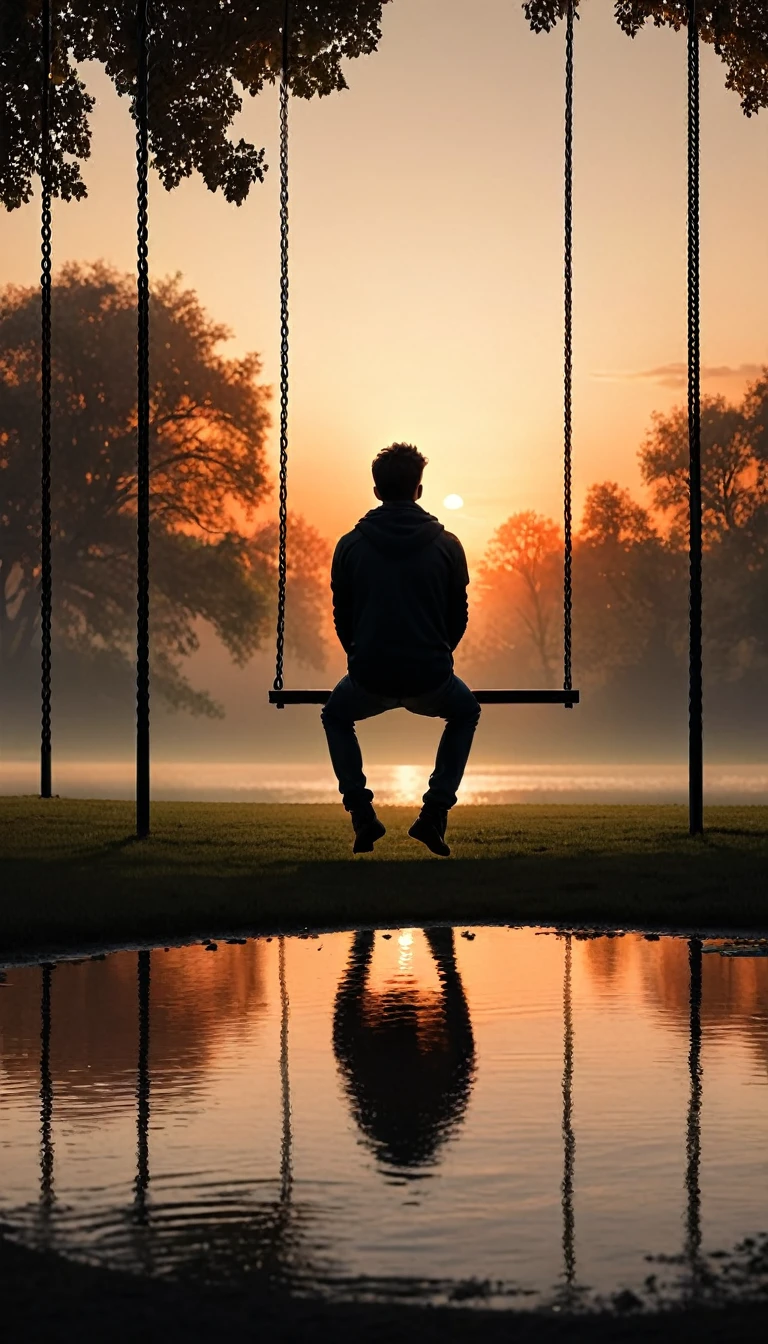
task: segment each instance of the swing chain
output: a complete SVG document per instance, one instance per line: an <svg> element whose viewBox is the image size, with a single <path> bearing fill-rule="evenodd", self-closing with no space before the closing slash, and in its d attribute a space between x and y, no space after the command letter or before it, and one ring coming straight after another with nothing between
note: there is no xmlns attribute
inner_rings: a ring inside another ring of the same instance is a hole
<svg viewBox="0 0 768 1344"><path fill-rule="evenodd" d="M700 66L697 0L688 0L688 373L689 489L690 530L689 543L690 624L689 677L690 820L692 834L703 830L703 788L702 573L701 429L700 244Z"/></svg>
<svg viewBox="0 0 768 1344"><path fill-rule="evenodd" d="M566 35L565 158L564 319L564 580L564 690L572 690L572 618L573 598L572 575L572 416L573 352L573 132L574 110L574 27L575 7L574 0L568 0Z"/></svg>
<svg viewBox="0 0 768 1344"><path fill-rule="evenodd" d="M148 225L148 133L149 99L148 44L149 40L148 0L137 0L136 17L137 54L138 58L135 105L137 190L137 665L136 669L137 707L137 829L140 836L149 833L149 705L150 683L149 658L149 566L150 474L149 300Z"/></svg>
<svg viewBox="0 0 768 1344"><path fill-rule="evenodd" d="M283 690L287 575L287 481L288 459L289 369L289 112L290 0L285 0L282 31L282 64L279 100L280 136L280 367L279 493L278 580L276 660L274 690Z"/></svg>
<svg viewBox="0 0 768 1344"><path fill-rule="evenodd" d="M51 19L50 0L42 0L41 140L40 170L41 174L41 579L40 583L41 631L41 797L51 797L51 733L52 537L51 481L51 386L52 378L51 317L52 289L51 268L52 244L50 122L51 116Z"/></svg>

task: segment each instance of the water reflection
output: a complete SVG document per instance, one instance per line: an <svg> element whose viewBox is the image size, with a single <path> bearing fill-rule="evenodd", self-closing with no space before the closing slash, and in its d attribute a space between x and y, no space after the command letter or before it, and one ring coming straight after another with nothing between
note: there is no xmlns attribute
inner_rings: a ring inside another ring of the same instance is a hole
<svg viewBox="0 0 768 1344"><path fill-rule="evenodd" d="M410 977L376 992L369 983L376 934L365 930L354 935L348 965L336 995L333 1024L333 1048L352 1112L361 1134L385 1172L402 1179L413 1179L435 1164L439 1151L460 1126L466 1110L475 1075L475 1049L468 1004L456 961L453 928L429 928L423 931L436 966L440 988L437 994L425 991Z"/></svg>
<svg viewBox="0 0 768 1344"><path fill-rule="evenodd" d="M41 998L40 1107L40 1200L41 1214L45 1215L50 1212L54 1197L54 1156L52 1135L53 1091L51 1068L51 985L53 968L49 963L41 966L42 986Z"/></svg>
<svg viewBox="0 0 768 1344"><path fill-rule="evenodd" d="M649 1256L669 1301L706 1302L723 1289L711 1252L763 1231L768 1179L765 1162L768 957L751 962L704 955L701 939L586 938L583 932L538 938L532 930L478 930L463 943L449 927L391 934L366 932L238 946L119 954L107 961L12 971L0 992L0 1220L22 1240L144 1273L236 1282L255 1274L293 1287L449 1299L581 1309L624 1293L624 1303L652 1302ZM190 1044L200 1026L198 1059Z"/></svg>
<svg viewBox="0 0 768 1344"><path fill-rule="evenodd" d="M563 1105L562 1128L564 1156L563 1165L563 1177L561 1186L563 1223L564 1295L566 1305L570 1305L576 1297L576 1273L574 1195L575 1141L573 1123L573 1093L574 1047L572 994L572 937L569 933L565 938L563 1005L563 1072L562 1089Z"/></svg>
<svg viewBox="0 0 768 1344"><path fill-rule="evenodd" d="M281 1138L281 1199L284 1205L290 1200L293 1186L292 1133L288 1040L290 1005L288 990L285 944L285 938L281 936L279 940L279 978L281 1017L280 1022L280 1064L282 1129Z"/></svg>
<svg viewBox="0 0 768 1344"><path fill-rule="evenodd" d="M687 1200L686 1223L686 1255L689 1267L691 1295L697 1296L697 1287L702 1274L701 1253L702 1244L700 1172L701 1164L701 1131L702 1075L701 1055L702 1039L701 1011L702 1007L702 944L699 938L691 938L688 948L689 970L689 1052L688 1057L690 1088L686 1136L686 1180Z"/></svg>
<svg viewBox="0 0 768 1344"><path fill-rule="evenodd" d="M153 955L152 977L153 987L151 1064L157 1114L172 1106L183 1095L192 1103L223 1045L247 1040L266 1012L267 993L264 975L265 945L253 941L244 947L221 944L216 956L206 953L204 946L159 950ZM136 956L128 953L59 966L52 991L56 1024L55 1046L48 1060L59 1108L76 1111L81 1124L87 1119L96 1126L134 1096L136 1084ZM36 1074L40 1020L40 991L36 978L21 975L3 1004L3 1069L10 1079L20 1083Z"/></svg>
<svg viewBox="0 0 768 1344"><path fill-rule="evenodd" d="M150 1026L150 951L139 951L137 959L138 1022L138 1057L136 1097L137 1101L137 1171L135 1185L135 1212L139 1223L145 1223L147 1215L147 1193L150 1179L149 1168L150 1075L149 1068Z"/></svg>

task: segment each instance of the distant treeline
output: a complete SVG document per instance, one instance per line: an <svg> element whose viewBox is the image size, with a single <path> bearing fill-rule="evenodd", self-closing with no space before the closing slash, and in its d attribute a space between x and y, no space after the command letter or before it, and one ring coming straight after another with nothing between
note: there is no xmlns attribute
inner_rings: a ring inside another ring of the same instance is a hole
<svg viewBox="0 0 768 1344"><path fill-rule="evenodd" d="M274 621L276 528L258 519L271 490L265 455L269 391L259 383L260 358L224 359L218 348L228 333L208 318L196 297L176 280L158 283L153 295L152 478L152 694L177 708L213 716L222 711L206 690L191 686L185 670L207 626L240 665L271 644ZM135 612L135 473L134 292L131 279L100 265L64 268L54 287L54 407L53 536L55 686L108 718L110 703L126 695L132 679ZM616 482L591 487L574 542L574 671L589 699L642 724L641 705L663 731L666 705L679 718L687 664L687 414L681 409L655 417L639 458L650 504L643 506ZM702 417L705 556L705 669L710 705L725 707L746 733L755 716L765 722L765 685L768 662L768 369L737 404L706 397ZM6 711L36 696L39 629L39 297L36 290L11 287L0 293L0 662ZM497 529L473 578L470 630L461 653L460 666L478 685L557 685L562 674L562 533L554 521L525 510L511 516ZM291 520L288 647L291 658L320 674L334 657L328 598L329 543L299 517Z"/></svg>
<svg viewBox="0 0 768 1344"><path fill-rule="evenodd" d="M650 507L643 506L616 482L604 482L590 488L574 544L574 616L575 666L578 683L611 706L663 708L671 690L684 688L688 654L688 411L679 408L666 415L657 414L639 456L642 478L649 490ZM764 705L768 649L768 369L736 406L719 397L705 397L702 409L705 676L711 705L729 708L743 728L754 715L766 722ZM562 533L551 520L527 511L513 515L495 533L481 566L465 666L487 684L558 683L562 653Z"/></svg>

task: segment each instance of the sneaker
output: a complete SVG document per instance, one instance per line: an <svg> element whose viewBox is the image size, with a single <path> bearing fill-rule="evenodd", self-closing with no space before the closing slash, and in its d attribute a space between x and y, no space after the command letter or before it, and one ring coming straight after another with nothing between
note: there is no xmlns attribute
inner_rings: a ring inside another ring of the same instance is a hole
<svg viewBox="0 0 768 1344"><path fill-rule="evenodd" d="M369 803L367 806L357 809L352 809L350 814L355 836L353 847L353 854L368 853L373 851L375 843L386 834L386 829L377 816L373 807Z"/></svg>
<svg viewBox="0 0 768 1344"><path fill-rule="evenodd" d="M422 842L433 853L442 857L450 856L451 851L445 840L445 835L448 814L447 809L441 808L433 804L425 803L418 817L409 830L408 835Z"/></svg>

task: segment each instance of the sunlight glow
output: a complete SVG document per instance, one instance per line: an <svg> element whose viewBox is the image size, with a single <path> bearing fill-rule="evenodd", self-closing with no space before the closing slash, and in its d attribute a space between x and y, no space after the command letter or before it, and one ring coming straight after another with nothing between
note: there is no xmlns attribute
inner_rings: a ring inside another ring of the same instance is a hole
<svg viewBox="0 0 768 1344"><path fill-rule="evenodd" d="M408 929L401 932L398 937L399 952L398 957L398 969L401 974L410 970L413 956L413 930Z"/></svg>
<svg viewBox="0 0 768 1344"><path fill-rule="evenodd" d="M450 510L457 510L463 508L464 504L463 498L457 494L448 494L443 501L444 507Z"/></svg>

